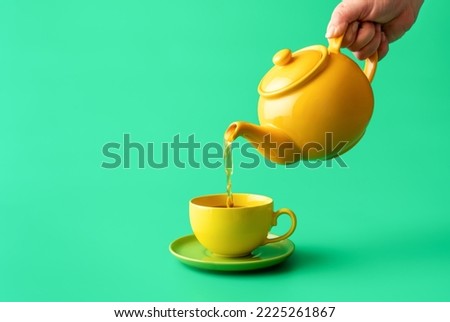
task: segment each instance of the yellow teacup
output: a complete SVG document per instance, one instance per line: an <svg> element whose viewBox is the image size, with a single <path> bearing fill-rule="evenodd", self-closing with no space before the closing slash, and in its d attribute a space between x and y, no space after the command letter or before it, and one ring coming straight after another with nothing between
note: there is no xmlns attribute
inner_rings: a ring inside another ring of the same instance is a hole
<svg viewBox="0 0 450 322"><path fill-rule="evenodd" d="M235 207L229 208L226 207L226 194L216 194L203 196L194 198L190 201L189 212L191 226L196 237L203 246L215 255L229 257L239 257L248 255L252 251L259 246L269 243L277 242L287 238L294 232L297 222L294 212L286 208L282 208L273 212L273 200L266 196L251 194L233 194L233 198ZM291 218L291 225L287 233L281 236L271 239L267 238L270 229L277 224L277 218L282 214L288 214Z"/></svg>

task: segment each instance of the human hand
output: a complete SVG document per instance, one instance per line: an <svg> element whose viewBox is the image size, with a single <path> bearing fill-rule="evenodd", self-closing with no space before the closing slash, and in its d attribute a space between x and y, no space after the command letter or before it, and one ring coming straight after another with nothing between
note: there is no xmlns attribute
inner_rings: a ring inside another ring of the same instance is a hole
<svg viewBox="0 0 450 322"><path fill-rule="evenodd" d="M390 43L402 37L405 32L409 30L416 20L417 17L424 0L344 0L334 9L327 29L326 38L332 38L344 35L342 46L350 49L358 59L365 59L377 52L380 61L388 52Z"/></svg>

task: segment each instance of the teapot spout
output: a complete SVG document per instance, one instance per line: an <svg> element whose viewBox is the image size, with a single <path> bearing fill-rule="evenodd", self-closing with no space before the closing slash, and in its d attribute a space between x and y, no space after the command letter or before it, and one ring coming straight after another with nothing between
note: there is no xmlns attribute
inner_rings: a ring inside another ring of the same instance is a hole
<svg viewBox="0 0 450 322"><path fill-rule="evenodd" d="M296 145L294 141L283 131L278 128L271 126L261 126L246 122L240 121L231 123L225 132L224 139L228 142L232 142L240 136L244 137L247 140L266 158L275 163L282 164L290 164L298 162L301 158L301 150Z"/></svg>

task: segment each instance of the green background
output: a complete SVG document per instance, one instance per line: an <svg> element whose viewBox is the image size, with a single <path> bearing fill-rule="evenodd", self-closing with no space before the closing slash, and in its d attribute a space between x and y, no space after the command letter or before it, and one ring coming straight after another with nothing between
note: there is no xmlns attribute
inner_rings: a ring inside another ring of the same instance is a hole
<svg viewBox="0 0 450 322"><path fill-rule="evenodd" d="M187 268L170 255L167 247L172 240L191 232L188 219L188 200L194 196L225 191L225 176L222 168L177 169L172 163L167 169L138 169L135 157L131 169L102 169L102 146L108 142L121 142L125 132L136 142L170 142L177 133L184 141L192 133L198 142L221 142L224 129L235 119L257 122L257 83L270 67L272 55L281 48L297 49L314 44L326 44L324 33L336 1L78 1L0 1L0 301L438 301L450 301L450 154L448 125L450 121L450 68L447 19L450 6L445 0L428 1L423 7L418 22L406 36L392 45L388 57L381 62L373 84L376 102L374 115L363 141L343 158L350 168L332 167L284 169L270 169L262 164L254 169L236 169L233 179L235 191L265 194L274 198L276 207L289 207L296 211L300 225L291 238L297 250L285 264L270 270L241 274L218 274ZM289 222L283 218L278 232Z"/></svg>

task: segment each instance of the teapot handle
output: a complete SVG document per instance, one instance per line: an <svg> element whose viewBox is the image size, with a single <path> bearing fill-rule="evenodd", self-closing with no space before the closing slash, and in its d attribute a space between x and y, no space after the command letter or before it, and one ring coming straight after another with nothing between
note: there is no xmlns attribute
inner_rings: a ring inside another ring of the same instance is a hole
<svg viewBox="0 0 450 322"><path fill-rule="evenodd" d="M371 83L373 79L376 71L378 60L378 54L376 51L374 54L365 60L364 73ZM344 35L341 36L336 38L332 38L328 39L329 43L329 47L328 48L329 52L336 53L340 53L341 44L343 39Z"/></svg>

